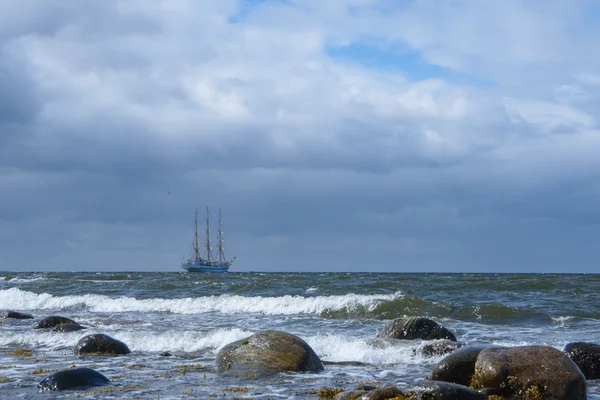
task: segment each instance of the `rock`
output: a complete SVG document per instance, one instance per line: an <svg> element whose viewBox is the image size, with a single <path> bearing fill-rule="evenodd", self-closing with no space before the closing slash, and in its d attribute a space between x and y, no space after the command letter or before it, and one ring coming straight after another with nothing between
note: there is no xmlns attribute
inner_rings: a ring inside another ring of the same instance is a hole
<svg viewBox="0 0 600 400"><path fill-rule="evenodd" d="M173 355L169 352L164 352L159 355L163 357L169 357Z"/></svg>
<svg viewBox="0 0 600 400"><path fill-rule="evenodd" d="M488 348L480 352L477 358L471 386L476 389L492 388L506 396L518 396L529 399L562 400L581 400L587 398L587 390L585 377L575 363L564 353L552 347L546 346L520 346L509 348Z"/></svg>
<svg viewBox="0 0 600 400"><path fill-rule="evenodd" d="M461 343L447 339L442 339L426 343L422 346L416 349L415 353L419 353L424 356L428 357L439 356L452 353L454 352L463 346Z"/></svg>
<svg viewBox="0 0 600 400"><path fill-rule="evenodd" d="M440 361L434 368L430 376L430 380L448 382L462 385L469 386L474 372L477 358L480 352L489 347L484 345L478 346L473 345L469 346L465 346L457 350Z"/></svg>
<svg viewBox="0 0 600 400"><path fill-rule="evenodd" d="M600 345L592 343L582 342L573 342L566 345L563 351L571 358L580 369L586 378L587 380L600 379Z"/></svg>
<svg viewBox="0 0 600 400"><path fill-rule="evenodd" d="M368 366L372 366L373 364L366 363L357 361L341 361L337 362L331 361L322 361L323 366L327 365L348 366L364 366L362 367Z"/></svg>
<svg viewBox="0 0 600 400"><path fill-rule="evenodd" d="M5 311L2 316L3 318L22 319L33 319L34 317L30 314L22 313L14 311Z"/></svg>
<svg viewBox="0 0 600 400"><path fill-rule="evenodd" d="M100 373L90 368L75 368L57 372L42 380L38 385L38 389L42 391L46 390L57 391L76 388L80 388L106 385L110 383L110 380Z"/></svg>
<svg viewBox="0 0 600 400"><path fill-rule="evenodd" d="M67 324L61 324L54 327L51 330L55 332L72 332L82 330L87 328L76 323L69 323Z"/></svg>
<svg viewBox="0 0 600 400"><path fill-rule="evenodd" d="M323 364L315 352L305 341L294 335L280 331L269 330L259 332L247 338L229 344L222 348L217 355L216 360L217 372L239 375L255 374L259 375L276 373L286 371L295 371L302 372L323 370Z"/></svg>
<svg viewBox="0 0 600 400"><path fill-rule="evenodd" d="M359 399L364 395L368 393L367 391L363 390L354 390L352 391L346 391L339 393L334 396L334 400L355 400Z"/></svg>
<svg viewBox="0 0 600 400"><path fill-rule="evenodd" d="M131 352L126 344L105 334L94 334L83 337L77 344L74 350L75 354L80 355L90 354L99 355L117 355L128 354Z"/></svg>
<svg viewBox="0 0 600 400"><path fill-rule="evenodd" d="M418 384L402 389L403 395L412 400L454 400L458 399L463 400L487 400L487 396L465 386L457 384L437 381L423 381Z"/></svg>
<svg viewBox="0 0 600 400"><path fill-rule="evenodd" d="M51 316L49 317L44 318L35 325L34 329L37 329L52 328L59 325L64 324L76 324L78 323L68 318L63 317L59 316Z"/></svg>
<svg viewBox="0 0 600 400"><path fill-rule="evenodd" d="M457 341L455 335L447 329L436 322L428 318L418 317L412 317L408 318L392 320L387 326L385 326L377 337L382 338L407 339L407 340L418 339L426 340L441 339L448 339L453 341Z"/></svg>
<svg viewBox="0 0 600 400"><path fill-rule="evenodd" d="M377 400L396 399L401 397L399 396L403 396L406 394L401 390L394 386L384 386L386 387L379 388L368 392L359 398L362 400Z"/></svg>

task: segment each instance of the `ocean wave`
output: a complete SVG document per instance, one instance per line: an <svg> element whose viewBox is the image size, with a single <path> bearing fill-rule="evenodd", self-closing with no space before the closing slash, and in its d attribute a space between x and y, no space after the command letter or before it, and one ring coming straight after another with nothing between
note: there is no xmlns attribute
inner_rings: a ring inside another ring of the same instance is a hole
<svg viewBox="0 0 600 400"><path fill-rule="evenodd" d="M275 315L314 314L319 315L324 313L342 310L346 313L355 313L362 314L371 312L381 304L403 297L402 292L386 295L359 295L355 294L307 297L286 295L277 297L263 297L259 296L249 297L228 294L202 297L174 299L153 298L149 299L137 299L129 297L122 297L114 298L103 295L90 294L79 296L56 296L46 293L37 294L15 288L0 291L0 303L5 309L28 310L64 310L82 308L95 312L168 312L176 314L199 314L217 312L228 314L247 313Z"/></svg>
<svg viewBox="0 0 600 400"><path fill-rule="evenodd" d="M365 339L340 335L317 335L302 337L323 360L338 362L345 361L355 361L379 365L435 363L441 356L437 358L424 357L416 350L424 343L420 341L404 341L373 339ZM251 336L253 332L236 328L229 329L217 329L206 332L192 331L176 331L172 330L158 333L154 332L150 335L138 330L113 331L105 332L111 336L126 343L132 351L149 352L161 352L165 351L190 353L197 352L206 352L213 358L220 349L230 343ZM55 351L73 348L82 337L97 332L93 328L82 332L60 333L40 331L13 332L0 336L0 346L13 346L42 349L37 351L41 354L47 351Z"/></svg>

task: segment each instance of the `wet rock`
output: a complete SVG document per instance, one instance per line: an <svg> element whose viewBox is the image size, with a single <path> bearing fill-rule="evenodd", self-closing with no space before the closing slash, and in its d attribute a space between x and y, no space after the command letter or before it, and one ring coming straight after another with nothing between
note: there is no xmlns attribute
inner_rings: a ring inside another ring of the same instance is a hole
<svg viewBox="0 0 600 400"><path fill-rule="evenodd" d="M76 324L78 323L66 317L56 316L50 316L43 319L37 323L34 327L34 329L39 329L52 328L62 324Z"/></svg>
<svg viewBox="0 0 600 400"><path fill-rule="evenodd" d="M259 375L276 373L286 371L294 371L303 372L323 370L323 364L315 352L305 341L294 335L280 331L269 330L259 332L247 338L229 344L221 349L217 355L216 362L217 372L224 374L231 374L240 375L255 374Z"/></svg>
<svg viewBox="0 0 600 400"><path fill-rule="evenodd" d="M407 339L407 340L418 339L426 340L441 339L448 339L456 342L456 336L450 331L436 322L428 318L418 317L411 317L409 318L397 319L392 321L386 326L382 330L377 337L382 338Z"/></svg>
<svg viewBox="0 0 600 400"><path fill-rule="evenodd" d="M33 319L34 317L30 314L23 313L14 311L7 311L2 314L3 319L4 318L21 319Z"/></svg>
<svg viewBox="0 0 600 400"><path fill-rule="evenodd" d="M429 379L436 381L443 381L462 385L469 386L475 369L475 366L479 353L490 346L483 345L479 346L472 345L470 346L465 346L457 350L440 361L434 368Z"/></svg>
<svg viewBox="0 0 600 400"><path fill-rule="evenodd" d="M368 393L367 391L363 390L354 390L352 391L347 391L339 393L334 396L334 400L355 400L359 399L364 395Z"/></svg>
<svg viewBox="0 0 600 400"><path fill-rule="evenodd" d="M159 355L163 357L169 357L173 355L169 352L167 351L162 353Z"/></svg>
<svg viewBox="0 0 600 400"><path fill-rule="evenodd" d="M452 353L454 352L463 346L461 343L447 339L442 339L426 343L422 346L416 349L415 353L419 353L424 356L428 357L439 356Z"/></svg>
<svg viewBox="0 0 600 400"><path fill-rule="evenodd" d="M101 386L109 384L110 380L100 373L90 368L75 368L57 372L42 380L38 385L38 389L41 391L48 390L53 391L57 391L78 388Z"/></svg>
<svg viewBox="0 0 600 400"><path fill-rule="evenodd" d="M479 352L471 385L476 389L492 388L506 396L518 396L529 399L562 400L579 400L586 399L587 393L586 381L584 375L573 361L561 351L549 346L521 346L509 348L489 348Z"/></svg>
<svg viewBox="0 0 600 400"><path fill-rule="evenodd" d="M94 334L83 337L77 344L74 350L75 354L84 355L88 354L93 355L117 355L128 354L131 352L126 344L105 334Z"/></svg>
<svg viewBox="0 0 600 400"><path fill-rule="evenodd" d="M401 398L400 396L404 396L406 394L402 390L394 386L388 386L380 388L368 392L359 398L362 400L381 400Z"/></svg>
<svg viewBox="0 0 600 400"><path fill-rule="evenodd" d="M51 330L55 332L72 332L82 330L87 328L76 323L69 323L67 324L61 324L54 327Z"/></svg>
<svg viewBox="0 0 600 400"><path fill-rule="evenodd" d="M563 351L571 358L580 369L586 378L587 380L600 379L600 345L594 343L580 342L573 342L566 345Z"/></svg>
<svg viewBox="0 0 600 400"><path fill-rule="evenodd" d="M487 396L465 386L457 384L437 381L423 381L421 383L402 389L403 395L412 400L487 400Z"/></svg>
<svg viewBox="0 0 600 400"><path fill-rule="evenodd" d="M347 366L372 366L373 364L366 363L357 361L341 361L337 362L331 361L322 361L323 366L324 365L328 365Z"/></svg>

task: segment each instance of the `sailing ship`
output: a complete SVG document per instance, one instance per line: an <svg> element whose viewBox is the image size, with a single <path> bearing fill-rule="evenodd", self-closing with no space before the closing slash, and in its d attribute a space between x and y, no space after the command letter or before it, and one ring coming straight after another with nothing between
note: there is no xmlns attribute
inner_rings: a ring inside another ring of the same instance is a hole
<svg viewBox="0 0 600 400"><path fill-rule="evenodd" d="M197 207L195 210L193 252L193 256L182 263L182 268L189 272L227 272L229 268L235 259L235 256L231 259L227 260L224 253L222 233L221 208L218 213L219 216L217 238L217 253L213 256L211 247L210 232L209 209L207 206L206 211L206 238L204 246L204 254L200 256L200 249L198 237L198 214Z"/></svg>

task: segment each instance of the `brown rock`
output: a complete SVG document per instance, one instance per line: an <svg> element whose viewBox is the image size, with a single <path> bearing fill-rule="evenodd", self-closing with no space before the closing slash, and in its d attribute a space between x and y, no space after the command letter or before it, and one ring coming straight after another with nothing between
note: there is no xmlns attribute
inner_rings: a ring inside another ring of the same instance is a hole
<svg viewBox="0 0 600 400"><path fill-rule="evenodd" d="M499 393L531 399L560 400L582 400L587 398L587 389L584 375L573 361L568 358L564 353L552 347L546 346L520 346L509 348L489 348L480 352L476 362L472 383L472 387L476 389L490 388L497 389Z"/></svg>

